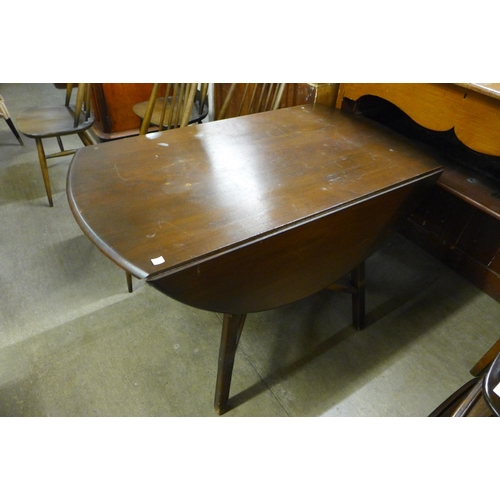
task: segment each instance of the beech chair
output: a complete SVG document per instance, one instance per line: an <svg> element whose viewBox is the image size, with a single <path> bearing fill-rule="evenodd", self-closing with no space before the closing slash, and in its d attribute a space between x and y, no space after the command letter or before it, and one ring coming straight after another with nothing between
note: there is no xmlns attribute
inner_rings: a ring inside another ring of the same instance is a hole
<svg viewBox="0 0 500 500"><path fill-rule="evenodd" d="M8 109L2 96L0 94L0 118L4 118L6 122L13 133L21 145L25 145L24 144L14 124L13 123L9 113Z"/></svg>
<svg viewBox="0 0 500 500"><path fill-rule="evenodd" d="M149 100L134 105L133 110L135 114L141 118L140 135L153 131L184 127L190 124L199 123L208 115L208 83L169 83L163 84L155 83Z"/></svg>
<svg viewBox="0 0 500 500"><path fill-rule="evenodd" d="M85 146L94 144L87 130L94 124L94 116L90 109L90 84L79 83L77 92L75 105L70 104L74 84L67 84L65 101L64 105L56 106L31 107L20 114L17 118L17 123L19 130L23 135L35 139L41 169L49 205L53 206L52 195L48 170L47 159L75 154L78 149L65 150L62 141L62 137L77 134ZM53 136L57 139L60 151L52 154L46 154L42 141Z"/></svg>
<svg viewBox="0 0 500 500"><path fill-rule="evenodd" d="M232 83L225 98L216 120L232 117L241 116L266 111L274 110L280 107L286 85L286 83L248 83L244 84L243 91L240 97L236 89L242 84Z"/></svg>

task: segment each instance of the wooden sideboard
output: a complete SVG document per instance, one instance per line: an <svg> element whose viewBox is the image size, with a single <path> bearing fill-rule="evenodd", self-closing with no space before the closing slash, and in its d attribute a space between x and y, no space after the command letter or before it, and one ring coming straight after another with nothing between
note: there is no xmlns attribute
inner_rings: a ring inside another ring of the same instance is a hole
<svg viewBox="0 0 500 500"><path fill-rule="evenodd" d="M435 187L430 190L417 209L400 230L406 237L423 247L495 299L500 302L500 84L340 84L336 106L342 109L365 114L435 150L443 159L445 170Z"/></svg>

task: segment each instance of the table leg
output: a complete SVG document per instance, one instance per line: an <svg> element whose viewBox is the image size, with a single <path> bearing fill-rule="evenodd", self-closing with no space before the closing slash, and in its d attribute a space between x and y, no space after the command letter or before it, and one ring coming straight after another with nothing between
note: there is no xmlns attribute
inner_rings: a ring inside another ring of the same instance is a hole
<svg viewBox="0 0 500 500"><path fill-rule="evenodd" d="M352 295L352 305L353 323L356 329L361 330L365 328L365 263L364 261L351 271L351 281L356 291Z"/></svg>
<svg viewBox="0 0 500 500"><path fill-rule="evenodd" d="M214 406L217 413L221 415L227 411L232 373L237 346L239 341L244 324L246 316L245 314L224 314L221 339L219 354L218 368Z"/></svg>

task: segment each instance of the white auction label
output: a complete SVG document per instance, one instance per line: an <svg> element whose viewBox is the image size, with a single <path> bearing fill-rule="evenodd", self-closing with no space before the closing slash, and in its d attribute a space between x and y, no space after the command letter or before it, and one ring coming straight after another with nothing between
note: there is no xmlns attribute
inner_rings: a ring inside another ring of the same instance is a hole
<svg viewBox="0 0 500 500"><path fill-rule="evenodd" d="M159 257L151 259L151 261L153 264L154 265L159 265L165 262L164 258L161 256L159 256Z"/></svg>

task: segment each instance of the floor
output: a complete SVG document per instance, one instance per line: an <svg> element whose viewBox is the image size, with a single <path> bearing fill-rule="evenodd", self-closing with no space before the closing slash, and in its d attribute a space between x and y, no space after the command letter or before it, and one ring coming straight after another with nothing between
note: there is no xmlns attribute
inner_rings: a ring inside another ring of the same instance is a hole
<svg viewBox="0 0 500 500"><path fill-rule="evenodd" d="M326 291L281 309L248 315L234 366L231 401L233 409L222 417L212 410L222 317L172 301L144 283L134 279L134 293L127 293L125 273L100 253L81 232L69 209L64 186L70 157L50 161L54 208L48 207L34 141L26 137L21 147L3 120L0 121L0 416L200 416L218 418L245 417L424 417L470 377L469 369L499 337L500 305L397 233L367 261L367 328L359 333L351 325L350 296ZM65 94L51 84L0 84L0 90L14 119L25 108L39 104L61 104ZM67 147L80 144L78 139L65 141ZM55 141L46 145L47 150L57 150Z"/></svg>

